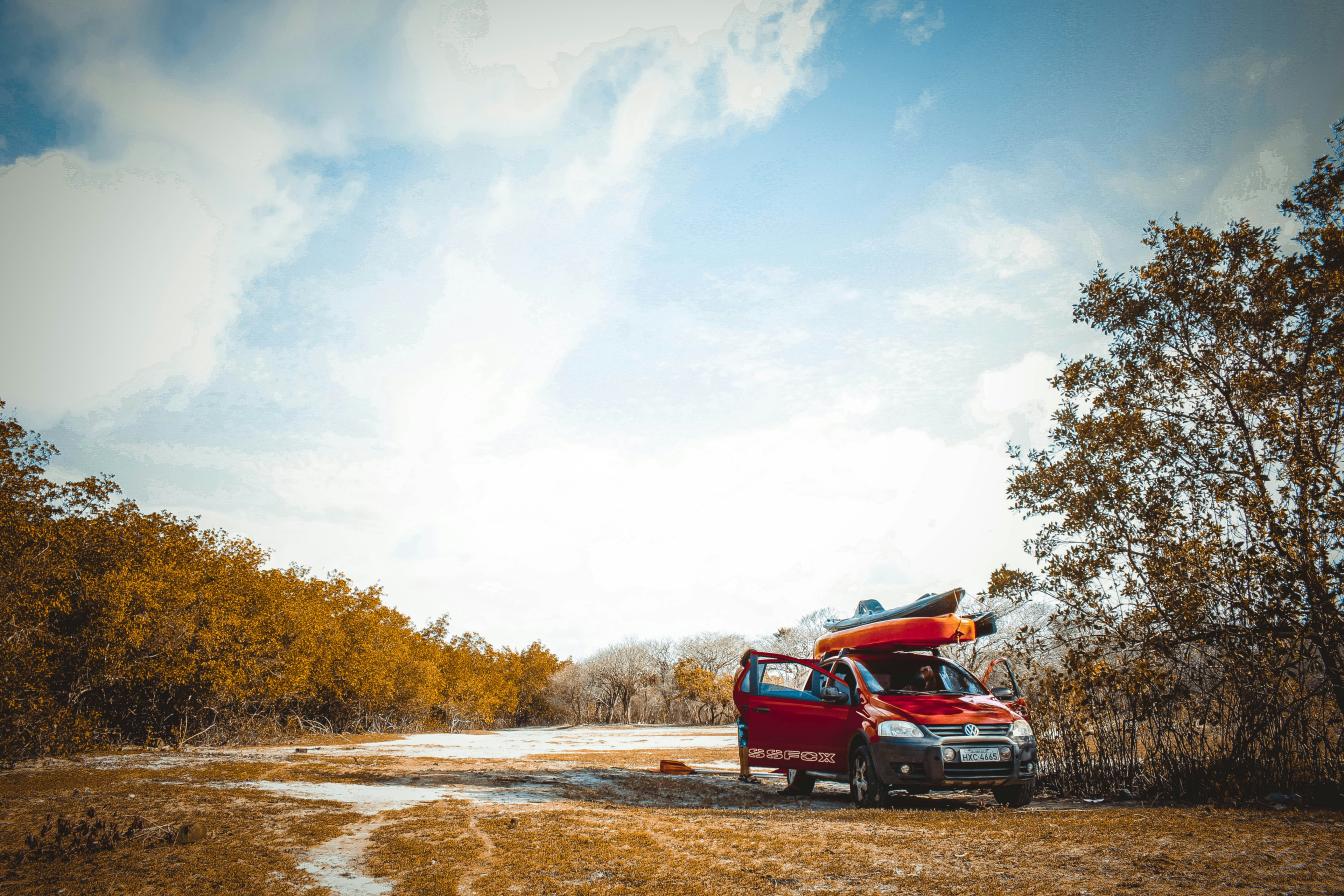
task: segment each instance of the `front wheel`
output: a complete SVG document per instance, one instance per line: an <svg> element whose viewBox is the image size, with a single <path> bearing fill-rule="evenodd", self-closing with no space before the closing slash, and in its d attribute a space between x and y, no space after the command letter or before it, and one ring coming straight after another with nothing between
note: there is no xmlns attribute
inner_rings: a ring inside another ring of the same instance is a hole
<svg viewBox="0 0 1344 896"><path fill-rule="evenodd" d="M858 808L882 808L890 805L890 796L886 787L877 774L870 750L866 744L859 744L851 755L849 780L851 798Z"/></svg>
<svg viewBox="0 0 1344 896"><path fill-rule="evenodd" d="M1027 781L1019 783L992 787L993 795L999 804L1011 808L1022 808L1030 803L1034 795L1034 781Z"/></svg>
<svg viewBox="0 0 1344 896"><path fill-rule="evenodd" d="M805 771L794 769L786 769L786 775L787 785L783 793L791 795L807 795L812 793L816 783L816 778Z"/></svg>

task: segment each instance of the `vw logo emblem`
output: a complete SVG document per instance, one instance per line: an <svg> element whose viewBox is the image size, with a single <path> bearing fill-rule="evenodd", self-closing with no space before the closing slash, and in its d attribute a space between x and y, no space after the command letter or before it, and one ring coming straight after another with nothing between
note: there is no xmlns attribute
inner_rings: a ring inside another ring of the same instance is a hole
<svg viewBox="0 0 1344 896"><path fill-rule="evenodd" d="M964 725L963 730L966 736L970 736L973 737L979 735L979 728L974 724L969 723Z"/></svg>

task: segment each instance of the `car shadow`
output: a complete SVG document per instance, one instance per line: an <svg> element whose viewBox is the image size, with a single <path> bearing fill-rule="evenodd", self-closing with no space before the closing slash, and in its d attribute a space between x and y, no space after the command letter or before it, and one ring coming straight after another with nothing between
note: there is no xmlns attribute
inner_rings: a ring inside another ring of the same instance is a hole
<svg viewBox="0 0 1344 896"><path fill-rule="evenodd" d="M957 792L949 794L939 794L917 795L898 793L891 796L890 808L948 811L980 810L993 807L995 802L992 796L987 794Z"/></svg>

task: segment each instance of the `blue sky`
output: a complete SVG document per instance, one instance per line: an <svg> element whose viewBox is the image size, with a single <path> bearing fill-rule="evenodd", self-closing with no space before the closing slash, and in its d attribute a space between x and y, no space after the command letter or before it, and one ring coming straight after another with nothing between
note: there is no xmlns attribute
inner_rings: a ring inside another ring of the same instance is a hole
<svg viewBox="0 0 1344 896"><path fill-rule="evenodd" d="M1143 222L1175 214L1216 225L1242 215L1277 225L1276 203L1307 170L1344 105L1343 10L1338 4L971 4L882 0L854 3L456 3L175 5L129 2L93 5L7 4L0 34L0 398L62 448L58 475L111 471L140 505L194 515L270 547L276 563L346 571L419 621L447 611L456 626L514 646L536 638L574 655L626 636L677 636L708 628L763 633L814 609L962 585L977 591L998 563L1020 564L1025 525L1005 503L1006 441L1041 443L1052 402L1045 380L1057 358L1100 347L1069 318L1078 285L1098 263L1120 269L1140 261Z"/></svg>

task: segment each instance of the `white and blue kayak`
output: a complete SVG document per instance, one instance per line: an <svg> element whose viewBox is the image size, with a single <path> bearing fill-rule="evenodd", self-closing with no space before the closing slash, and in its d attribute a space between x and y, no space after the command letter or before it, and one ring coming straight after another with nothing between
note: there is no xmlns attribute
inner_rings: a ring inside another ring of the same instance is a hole
<svg viewBox="0 0 1344 896"><path fill-rule="evenodd" d="M859 603L854 615L848 618L826 620L823 625L829 632L841 631L872 623L895 619L939 616L955 613L965 593L963 588L956 588L937 594L929 593L908 604L890 609L884 609L878 600L864 600Z"/></svg>

